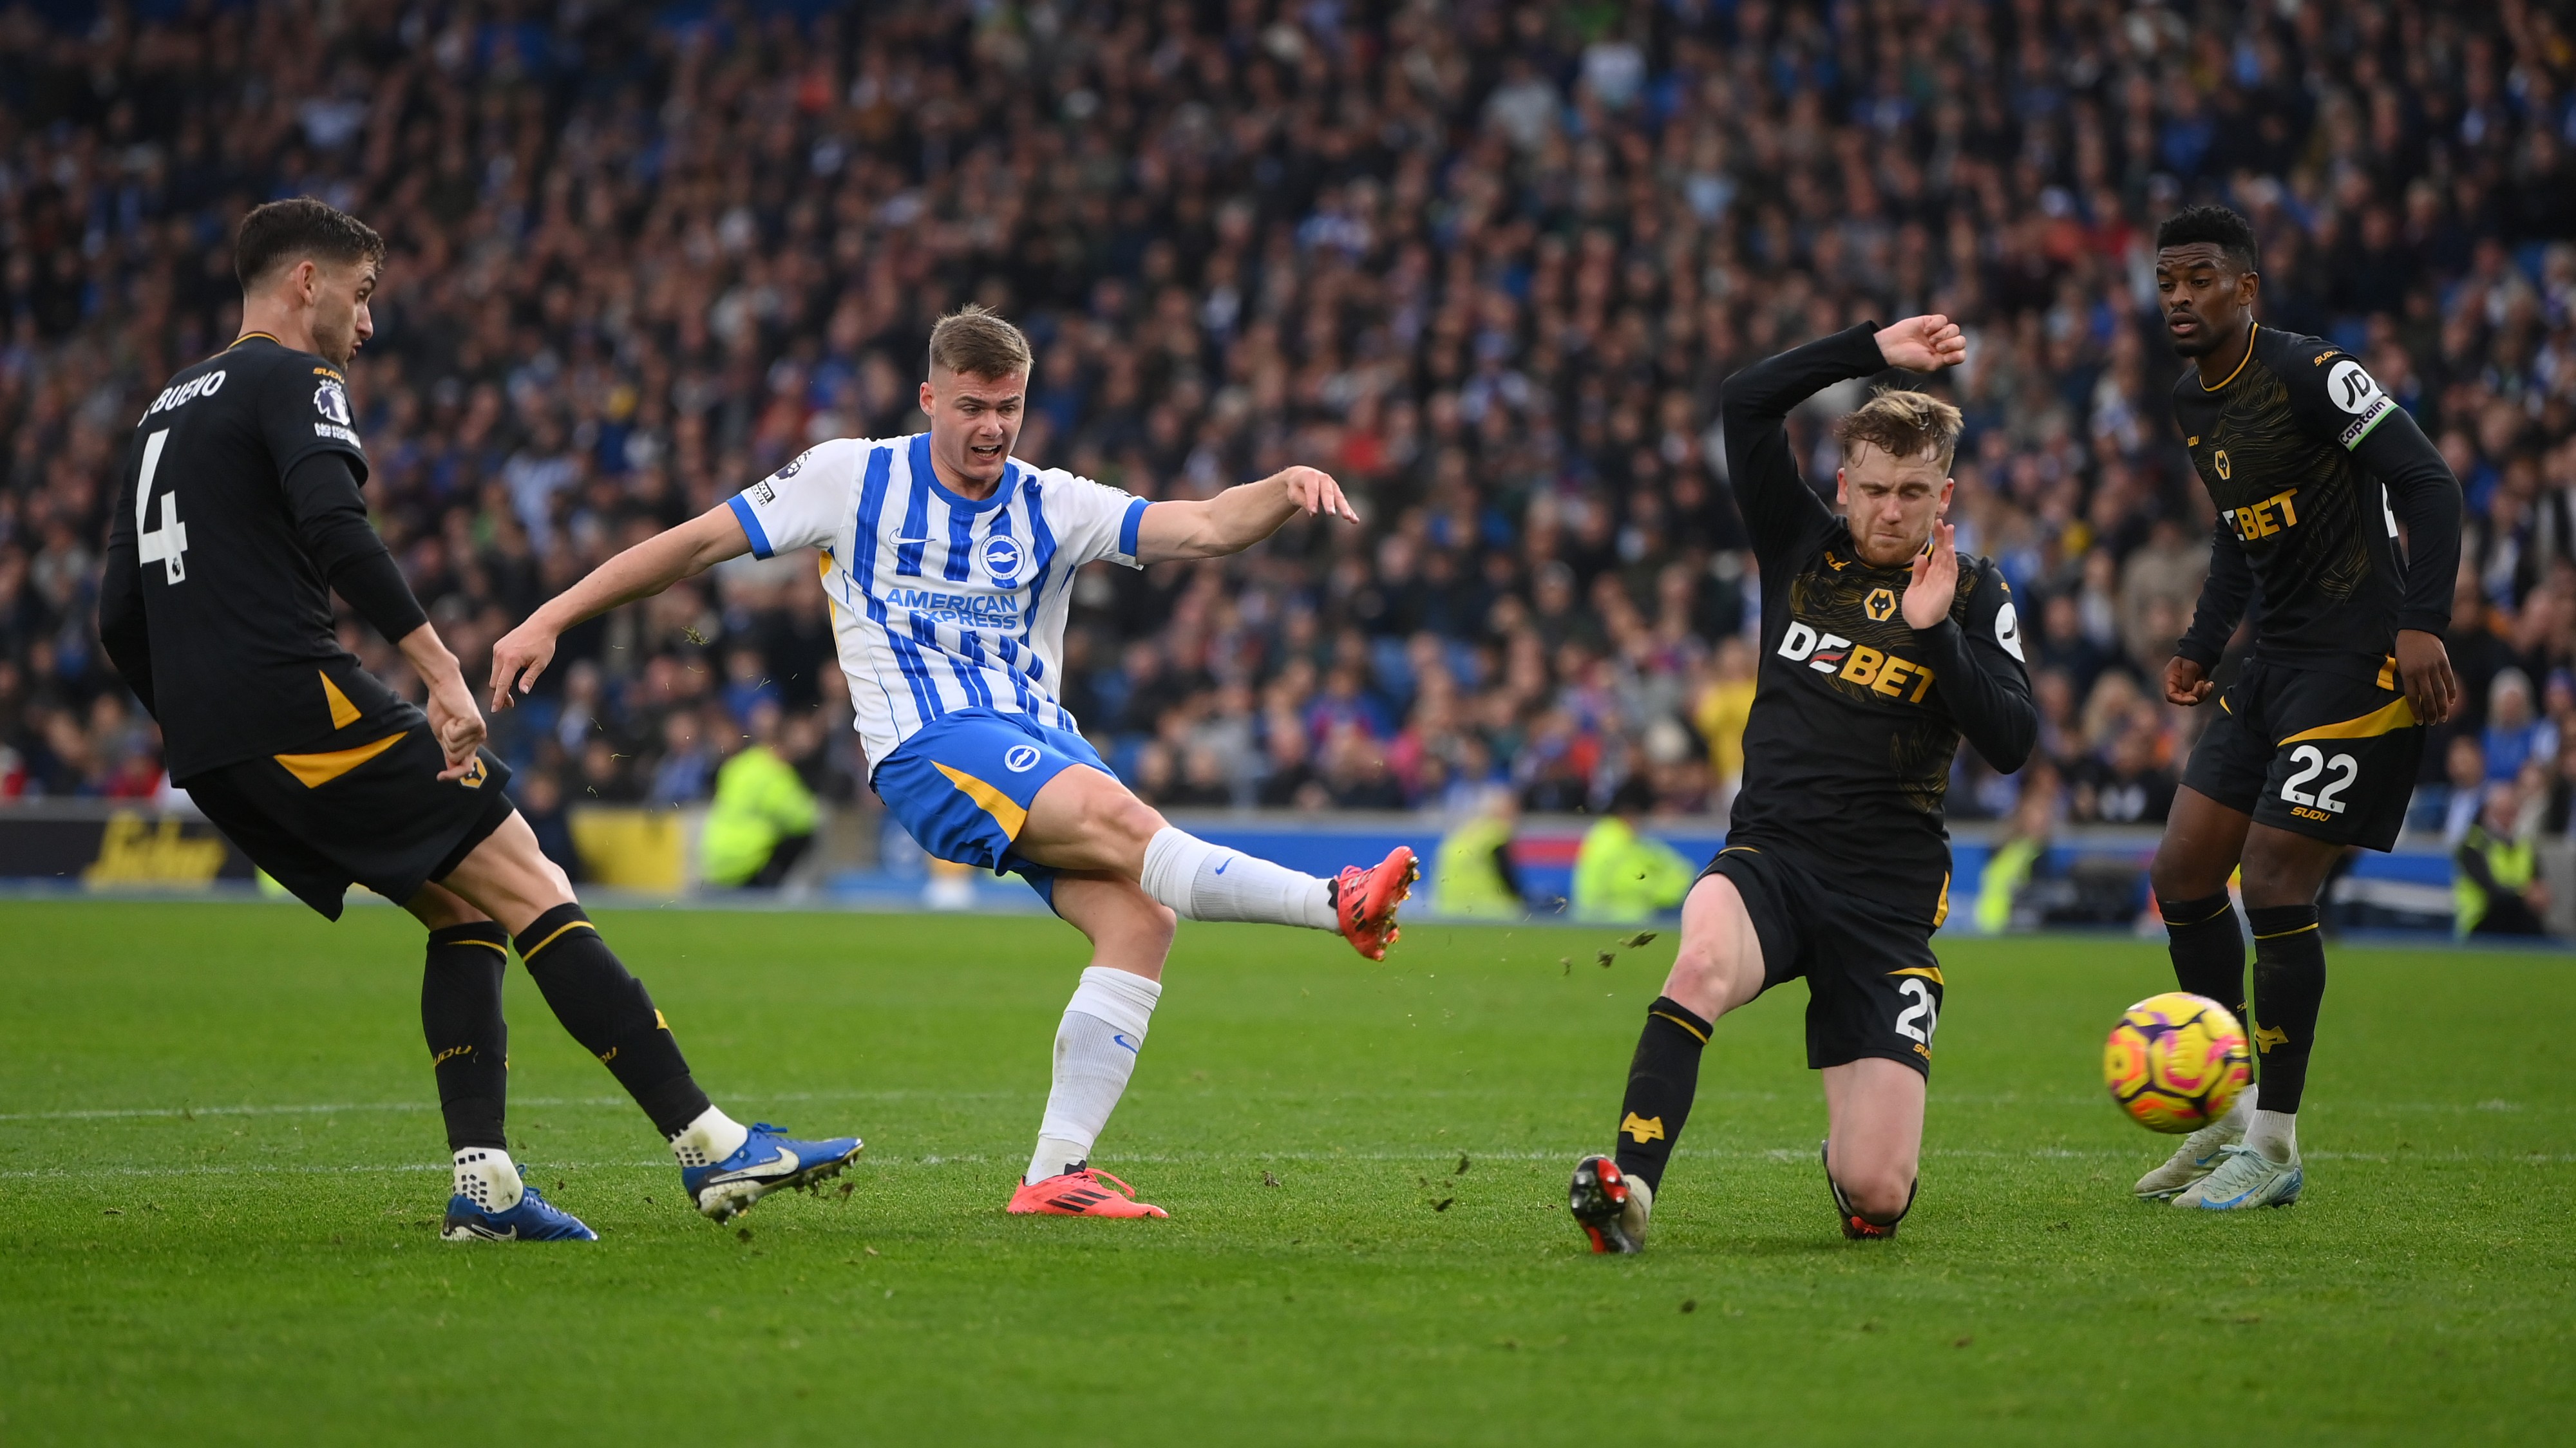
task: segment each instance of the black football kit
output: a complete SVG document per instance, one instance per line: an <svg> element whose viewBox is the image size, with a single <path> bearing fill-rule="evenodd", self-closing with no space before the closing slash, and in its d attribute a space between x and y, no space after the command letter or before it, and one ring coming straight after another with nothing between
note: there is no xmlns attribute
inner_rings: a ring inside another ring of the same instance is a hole
<svg viewBox="0 0 2576 1448"><path fill-rule="evenodd" d="M1829 511L1799 472L1785 425L1788 412L1828 385L1888 370L1869 322L1764 361L1727 379L1721 398L1727 468L1762 576L1761 664L1744 737L1744 773L1725 846L1705 869L1735 885L1761 948L1764 991L1800 975L1808 980L1807 1061L1818 1070L1866 1059L1892 1059L1928 1076L1945 986L1929 937L1947 916L1951 861L1943 810L1951 764L1963 736L1998 770L2018 770L2037 739L2037 715L2023 665L2020 626L2008 586L1990 563L1962 554L1946 617L1919 631L1902 617L1911 564L1880 569L1861 559L1847 524ZM1588 1157L1576 1167L1569 1202L1596 1251L1636 1251L1642 1246L1633 1190L1655 1191L1687 1123L1712 1022L1670 997L1651 1002L1630 1068L1611 1158ZM1828 1149L1828 1183L1846 1236L1888 1238L1904 1212L1876 1219L1854 1212L1833 1180Z"/></svg>
<svg viewBox="0 0 2576 1448"><path fill-rule="evenodd" d="M335 919L353 881L401 903L449 871L509 815L505 766L487 751L459 781L439 781L445 758L424 714L368 674L336 641L329 592L335 587L388 639L401 639L426 619L368 520L359 487L367 469L341 372L321 357L255 333L174 376L137 423L112 516L101 591L101 636L107 652L161 726L170 776L254 862L318 912Z"/></svg>
<svg viewBox="0 0 2576 1448"><path fill-rule="evenodd" d="M1911 567L1874 567L1859 556L1846 523L1828 510L1800 473L1784 423L1789 411L1826 386L1888 369L1867 323L1769 359L1730 377L1721 396L1730 480L1763 577L1762 659L1744 738L1744 774L1725 848L1708 867L1737 884L1762 944L1766 987L1803 974L1809 980L1808 1057L1815 1068L1882 1056L1928 1071L1943 982L1928 938L1947 916L1951 864L1943 803L1955 754L1963 736L1998 770L2017 770L2036 740L2037 718L2024 667L2019 621L2009 587L1991 563L1962 554L1949 616L1929 631L1910 628L1900 610Z"/></svg>
<svg viewBox="0 0 2576 1448"><path fill-rule="evenodd" d="M2261 823L2333 843L2387 850L2395 842L2421 759L2425 736L2402 689L2392 648L2399 630L2445 633L2458 562L2460 491L2437 449L2359 362L2330 342L2253 323L2248 355L2226 379L2209 388L2191 368L2175 384L2174 411L2193 462L2218 510L2209 577L2178 653L2211 670L2250 606L2255 636L2252 653L2190 758L2185 785Z"/></svg>

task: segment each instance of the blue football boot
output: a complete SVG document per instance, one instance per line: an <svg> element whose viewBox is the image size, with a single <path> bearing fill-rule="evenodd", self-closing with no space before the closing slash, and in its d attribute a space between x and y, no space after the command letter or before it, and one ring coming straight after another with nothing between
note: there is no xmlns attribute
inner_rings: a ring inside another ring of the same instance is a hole
<svg viewBox="0 0 2576 1448"><path fill-rule="evenodd" d="M446 1241L596 1241L598 1235L579 1219L546 1201L536 1186L524 1185L521 1200L507 1211L489 1212L462 1193L451 1196L441 1234Z"/></svg>
<svg viewBox="0 0 2576 1448"><path fill-rule="evenodd" d="M863 1143L856 1137L806 1141L789 1138L781 1127L761 1122L752 1126L745 1144L724 1161L707 1166L682 1168L683 1185L699 1212L721 1223L741 1213L771 1192L791 1188L806 1189L838 1173L861 1152Z"/></svg>

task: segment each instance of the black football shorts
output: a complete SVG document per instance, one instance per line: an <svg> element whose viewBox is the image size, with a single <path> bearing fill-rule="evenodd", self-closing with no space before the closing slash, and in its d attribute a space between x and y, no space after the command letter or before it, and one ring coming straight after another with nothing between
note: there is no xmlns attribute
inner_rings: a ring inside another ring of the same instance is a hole
<svg viewBox="0 0 2576 1448"><path fill-rule="evenodd" d="M1827 882L1836 875L1818 864L1765 847L1738 845L1720 851L1702 875L1722 875L1737 887L1760 942L1764 969L1763 991L1803 975L1809 988L1806 1028L1809 1066L1816 1070L1873 1057L1900 1061L1927 1075L1944 991L1940 966L1928 943L1934 921Z"/></svg>
<svg viewBox="0 0 2576 1448"><path fill-rule="evenodd" d="M342 727L311 751L259 757L203 773L181 783L195 805L259 867L314 910L334 921L341 915L346 888L357 883L400 905L410 900L425 882L441 880L515 811L505 792L509 769L487 749L462 779L440 781L445 759L423 712L398 700Z"/></svg>
<svg viewBox="0 0 2576 1448"><path fill-rule="evenodd" d="M2184 785L2263 824L2327 842L2385 851L2396 841L2417 776L2426 734L2390 671L2373 680L2252 661L2218 700L2219 712L2193 750L2183 780Z"/></svg>

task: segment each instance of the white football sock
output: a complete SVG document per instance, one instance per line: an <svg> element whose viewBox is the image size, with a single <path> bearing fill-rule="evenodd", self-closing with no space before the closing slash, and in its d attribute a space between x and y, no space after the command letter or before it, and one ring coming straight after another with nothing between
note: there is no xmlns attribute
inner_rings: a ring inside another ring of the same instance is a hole
<svg viewBox="0 0 2576 1448"><path fill-rule="evenodd" d="M1035 1182L1056 1176L1085 1162L1130 1080L1161 990L1160 983L1127 971L1095 965L1086 969L1064 1013L1054 1045L1052 1085L1033 1156L1024 1181Z"/></svg>
<svg viewBox="0 0 2576 1448"><path fill-rule="evenodd" d="M1147 893L1185 918L1206 921L1242 921L1290 925L1329 931L1338 929L1327 880L1201 840L1168 825L1150 839L1139 881Z"/></svg>
<svg viewBox="0 0 2576 1448"><path fill-rule="evenodd" d="M2244 1144L2259 1151L2266 1159L2276 1164L2294 1163L2299 1160L2295 1132L2296 1114L2256 1109L2244 1139Z"/></svg>
<svg viewBox="0 0 2576 1448"><path fill-rule="evenodd" d="M748 1128L734 1121L719 1109L711 1105L678 1134L670 1139L670 1145L683 1168L709 1166L721 1163L742 1148L748 1137Z"/></svg>
<svg viewBox="0 0 2576 1448"><path fill-rule="evenodd" d="M514 1162L505 1150L479 1147L455 1150L453 1160L453 1193L467 1198L483 1211L493 1213L505 1212L518 1205L524 1194L523 1183Z"/></svg>

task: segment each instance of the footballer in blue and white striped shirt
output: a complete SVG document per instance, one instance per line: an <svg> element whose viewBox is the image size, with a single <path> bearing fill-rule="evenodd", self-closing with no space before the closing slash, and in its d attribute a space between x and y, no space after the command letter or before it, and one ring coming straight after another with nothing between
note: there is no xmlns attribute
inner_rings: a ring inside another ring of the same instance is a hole
<svg viewBox="0 0 2576 1448"><path fill-rule="evenodd" d="M1009 1207L1015 1213L1161 1217L1087 1162L1130 1076L1158 995L1175 916L1338 929L1365 957L1382 960L1418 866L1410 848L1328 881L1208 843L1175 828L1116 779L1061 703L1062 642L1075 572L1103 558L1131 567L1236 554L1301 515L1360 521L1333 477L1301 465L1203 500L1150 502L1092 480L1014 460L1031 358L1026 336L999 315L971 305L934 326L920 401L929 429L901 439L826 441L708 513L615 556L494 645L491 688L496 711L536 682L564 629L734 557L815 549L876 792L929 854L1023 876L1095 949L1057 1033L1053 1086L1031 1165Z"/></svg>

